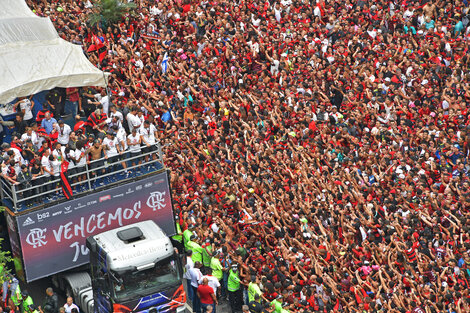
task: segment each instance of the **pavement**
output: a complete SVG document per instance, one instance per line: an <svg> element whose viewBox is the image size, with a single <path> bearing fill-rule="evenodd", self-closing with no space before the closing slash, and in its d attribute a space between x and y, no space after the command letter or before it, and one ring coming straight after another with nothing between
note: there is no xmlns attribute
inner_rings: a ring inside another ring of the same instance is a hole
<svg viewBox="0 0 470 313"><path fill-rule="evenodd" d="M52 279L48 277L27 284L20 282L21 290L28 290L29 293L33 300L35 305L41 305L42 307L46 295L45 292L46 288L52 287L57 294L59 298L59 305L62 305L66 303L65 291L60 290L56 290L53 286ZM228 301L223 299L219 299L219 304L216 309L216 312L221 313L230 313L231 311ZM186 312L193 313L192 307L191 303L186 303ZM186 291L186 280L184 280L184 286Z"/></svg>
<svg viewBox="0 0 470 313"><path fill-rule="evenodd" d="M32 298L36 306L40 305L42 306L46 296L45 290L49 287L52 287L57 294L59 299L59 306L66 304L65 292L64 292L53 287L52 280L49 276L46 278L42 279L26 284L20 281L20 286L21 290L27 290Z"/></svg>
<svg viewBox="0 0 470 313"><path fill-rule="evenodd" d="M228 300L223 299L219 299L219 305L217 305L216 310L216 312L221 313L230 313L231 311ZM192 303L186 303L186 312L193 313L192 307ZM185 278L183 281L183 283L184 287L187 294L187 282Z"/></svg>

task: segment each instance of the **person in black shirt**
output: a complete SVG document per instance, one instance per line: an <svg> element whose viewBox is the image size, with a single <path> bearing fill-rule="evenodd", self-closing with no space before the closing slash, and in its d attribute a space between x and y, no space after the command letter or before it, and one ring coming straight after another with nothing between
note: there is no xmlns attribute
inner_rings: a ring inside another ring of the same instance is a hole
<svg viewBox="0 0 470 313"><path fill-rule="evenodd" d="M26 189L31 187L32 175L27 165L23 164L22 166L21 164L21 171L18 173L17 178L18 183L20 183L20 190ZM31 190L27 190L22 193L23 198L27 198L31 196L32 194ZM32 204L32 200L30 199L25 201L25 204L28 206Z"/></svg>
<svg viewBox="0 0 470 313"><path fill-rule="evenodd" d="M35 157L38 152L38 151L37 147L33 145L32 141L29 139L25 141L25 144L22 153L24 159L28 161L30 161L35 158Z"/></svg>
<svg viewBox="0 0 470 313"><path fill-rule="evenodd" d="M43 170L40 164L40 159L41 158L37 157L31 161L32 166L30 170L32 178L31 182L33 186L37 186L38 187L32 190L35 195L39 194L43 191L41 186L43 181ZM37 197L33 200L37 203L41 203L40 197Z"/></svg>
<svg viewBox="0 0 470 313"><path fill-rule="evenodd" d="M57 112L56 116L58 117L60 116L62 117L66 115L65 112L65 106L67 94L66 93L66 88L56 87L58 88L56 88L60 96L60 100L58 104Z"/></svg>
<svg viewBox="0 0 470 313"><path fill-rule="evenodd" d="M56 117L59 117L61 112L60 113L61 107L60 109L61 99L61 94L57 89L53 89L48 92L48 93L46 97L47 105L48 105L48 109L53 112Z"/></svg>
<svg viewBox="0 0 470 313"><path fill-rule="evenodd" d="M81 98L82 108L84 115L84 116L88 117L91 113L95 111L96 107L93 103L94 99L95 100L94 96L95 92L94 90L88 87L84 87L79 89L79 93Z"/></svg>
<svg viewBox="0 0 470 313"><path fill-rule="evenodd" d="M19 112L20 113L17 113L14 123L14 125L18 134L22 134L25 133L26 127L28 126L26 122L23 119L24 114Z"/></svg>
<svg viewBox="0 0 470 313"><path fill-rule="evenodd" d="M254 296L254 300L250 302L248 306L251 313L261 313L263 309L263 308L260 302L260 298L259 294L255 294Z"/></svg>

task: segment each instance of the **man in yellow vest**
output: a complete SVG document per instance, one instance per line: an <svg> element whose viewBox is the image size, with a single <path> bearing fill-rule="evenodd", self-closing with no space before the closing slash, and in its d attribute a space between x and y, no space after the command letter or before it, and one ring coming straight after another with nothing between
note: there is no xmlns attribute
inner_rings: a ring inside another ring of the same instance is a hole
<svg viewBox="0 0 470 313"><path fill-rule="evenodd" d="M188 247L186 248L192 250L192 259L194 263L196 262L200 262L202 265L202 255L203 249L199 244L195 235L190 236L190 240L187 245Z"/></svg>
<svg viewBox="0 0 470 313"><path fill-rule="evenodd" d="M191 249L188 246L188 245L191 240L191 236L195 235L194 234L191 230L187 229L183 232L183 238L184 246L185 250Z"/></svg>
<svg viewBox="0 0 470 313"><path fill-rule="evenodd" d="M221 284L223 277L223 268L220 262L219 257L219 250L218 252L217 250L213 252L213 256L212 256L210 264L210 268L212 269L212 273L214 277L216 277L219 281Z"/></svg>
<svg viewBox="0 0 470 313"><path fill-rule="evenodd" d="M21 291L18 280L14 277L11 277L9 281L7 286L9 291L11 292L11 298L13 302L16 307L19 307L22 299L21 292Z"/></svg>
<svg viewBox="0 0 470 313"><path fill-rule="evenodd" d="M274 312L279 313L281 313L282 307L282 299L283 299L282 295L278 295L278 297L271 302L271 305L274 305Z"/></svg>
<svg viewBox="0 0 470 313"><path fill-rule="evenodd" d="M23 290L21 294L22 300L21 311L22 313L26 313L30 310L28 308L29 306L34 304L32 299L27 290Z"/></svg>
<svg viewBox="0 0 470 313"><path fill-rule="evenodd" d="M40 313L40 312L37 307L33 305L29 305L28 308L28 309L26 313Z"/></svg>
<svg viewBox="0 0 470 313"><path fill-rule="evenodd" d="M175 220L176 234L172 236L172 238L176 243L176 248L178 249L178 253L183 253L183 233L181 229L181 227L179 223L179 218L177 214L175 217Z"/></svg>
<svg viewBox="0 0 470 313"><path fill-rule="evenodd" d="M240 312L242 307L242 289L240 285L241 280L239 275L238 266L236 263L232 263L229 273L227 288L228 289L230 308L231 306L232 313Z"/></svg>
<svg viewBox="0 0 470 313"><path fill-rule="evenodd" d="M211 260L212 250L213 249L209 239L207 239L205 243L202 245L203 251L202 250L203 263L204 267L210 267Z"/></svg>
<svg viewBox="0 0 470 313"><path fill-rule="evenodd" d="M280 313L290 313L289 309L288 311L289 303L285 302L284 302L282 305Z"/></svg>
<svg viewBox="0 0 470 313"><path fill-rule="evenodd" d="M255 298L255 296L256 294L260 296L261 296L262 293L259 286L258 285L259 282L256 275L252 275L251 278L251 280L248 286L248 303L252 302Z"/></svg>

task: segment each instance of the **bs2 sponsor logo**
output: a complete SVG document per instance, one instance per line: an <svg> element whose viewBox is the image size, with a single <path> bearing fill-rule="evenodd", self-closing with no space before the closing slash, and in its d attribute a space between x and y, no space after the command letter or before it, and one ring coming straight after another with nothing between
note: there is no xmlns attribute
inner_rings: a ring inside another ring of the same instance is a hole
<svg viewBox="0 0 470 313"><path fill-rule="evenodd" d="M50 213L49 212L46 212L42 213L37 213L37 218L38 222L40 222L44 219L48 218L50 215Z"/></svg>

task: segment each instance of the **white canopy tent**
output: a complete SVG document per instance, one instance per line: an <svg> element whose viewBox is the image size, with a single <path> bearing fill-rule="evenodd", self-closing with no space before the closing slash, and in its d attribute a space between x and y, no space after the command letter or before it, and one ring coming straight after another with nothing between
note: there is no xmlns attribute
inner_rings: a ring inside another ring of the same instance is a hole
<svg viewBox="0 0 470 313"><path fill-rule="evenodd" d="M72 44L60 38L49 18L42 18L35 15L29 8L23 0L0 0L0 104L5 104L20 96L26 96L57 87L106 86L107 82L105 73L96 68L84 55L80 46Z"/></svg>

